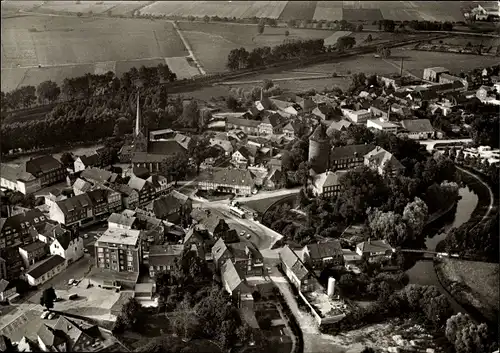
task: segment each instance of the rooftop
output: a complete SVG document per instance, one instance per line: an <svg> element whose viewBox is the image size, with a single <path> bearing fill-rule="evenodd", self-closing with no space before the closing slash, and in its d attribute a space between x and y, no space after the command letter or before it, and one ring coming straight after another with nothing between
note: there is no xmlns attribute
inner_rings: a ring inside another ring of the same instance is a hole
<svg viewBox="0 0 500 353"><path fill-rule="evenodd" d="M410 132L430 132L434 131L434 130L431 123L429 119L407 119L409 120L405 120L401 121L402 127L409 131Z"/></svg>
<svg viewBox="0 0 500 353"><path fill-rule="evenodd" d="M362 242L357 244L357 248L359 248L363 253L368 252L380 252L390 250L392 251L393 249L389 243L388 243L384 240L367 240L369 241Z"/></svg>
<svg viewBox="0 0 500 353"><path fill-rule="evenodd" d="M22 249L28 252L34 252L41 249L45 248L46 244L45 243L38 240L30 244L22 246L20 246L20 249Z"/></svg>
<svg viewBox="0 0 500 353"><path fill-rule="evenodd" d="M65 262L65 259L58 255L53 255L37 264L25 274L29 275L35 279L37 279L41 277L51 270L58 266L59 265Z"/></svg>
<svg viewBox="0 0 500 353"><path fill-rule="evenodd" d="M240 169L231 169L225 168L216 170L208 174L208 180L214 183L230 185L253 186L254 182L250 173L248 170Z"/></svg>
<svg viewBox="0 0 500 353"><path fill-rule="evenodd" d="M122 214L114 213L108 218L108 223L115 223L121 225L127 226L131 227L136 220L136 218L134 217L130 217L126 215Z"/></svg>
<svg viewBox="0 0 500 353"><path fill-rule="evenodd" d="M33 175L29 173L24 171L21 167L13 167L13 166L2 163L1 165L0 163L0 173L1 177L13 182L16 182L17 180L26 181L31 181L36 179Z"/></svg>
<svg viewBox="0 0 500 353"><path fill-rule="evenodd" d="M393 123L379 119L370 119L368 120L375 124L383 128L393 128L397 127L397 125Z"/></svg>
<svg viewBox="0 0 500 353"><path fill-rule="evenodd" d="M133 246L137 245L140 237L141 231L139 230L133 230L114 228L108 228L96 242L98 247L100 243L113 243L118 244L129 245Z"/></svg>
<svg viewBox="0 0 500 353"><path fill-rule="evenodd" d="M36 175L40 173L44 173L56 169L61 168L61 163L55 159L52 155L47 155L39 157L33 158L26 162L25 167L25 171L34 175Z"/></svg>
<svg viewBox="0 0 500 353"><path fill-rule="evenodd" d="M332 148L330 155L331 160L339 160L348 158L352 158L356 156L360 157L360 158L369 152L375 149L375 146L371 144L360 144L356 145L351 145L336 147Z"/></svg>

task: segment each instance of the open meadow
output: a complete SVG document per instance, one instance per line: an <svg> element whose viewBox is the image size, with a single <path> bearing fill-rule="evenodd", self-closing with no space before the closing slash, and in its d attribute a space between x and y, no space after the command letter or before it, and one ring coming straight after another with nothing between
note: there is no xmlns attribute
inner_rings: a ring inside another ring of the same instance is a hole
<svg viewBox="0 0 500 353"><path fill-rule="evenodd" d="M2 91L12 90L21 85L36 84L48 79L61 83L65 78L79 76L89 73L102 73L109 70L114 71L119 75L134 66L138 67L142 65L149 66L165 63L165 59L170 57L179 58L189 54L171 23L163 21L154 21L143 19L113 18L83 18L60 16L36 16L4 18L1 25L2 43L1 61L2 65ZM176 59L175 69L179 70L178 77L186 77L191 73L189 64L186 60L184 65Z"/></svg>
<svg viewBox="0 0 500 353"><path fill-rule="evenodd" d="M36 8L37 11L51 13L56 13L60 12L65 13L76 13L81 12L82 14L86 14L90 13L97 14L107 13L109 11L114 15L125 15L130 14L137 9L147 5L151 2L147 1L79 1L81 2L73 1L44 1L42 5Z"/></svg>

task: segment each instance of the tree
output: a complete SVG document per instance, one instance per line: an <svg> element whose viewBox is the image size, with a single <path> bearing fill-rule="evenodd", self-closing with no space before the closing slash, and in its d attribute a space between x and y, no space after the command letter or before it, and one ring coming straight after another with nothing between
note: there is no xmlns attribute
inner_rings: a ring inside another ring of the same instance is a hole
<svg viewBox="0 0 500 353"><path fill-rule="evenodd" d="M232 111L236 111L237 110L239 106L239 102L238 101L235 97L231 96L229 96L226 100L226 104L229 110L230 108Z"/></svg>
<svg viewBox="0 0 500 353"><path fill-rule="evenodd" d="M407 224L412 231L413 237L415 238L421 235L426 221L428 217L428 208L424 201L416 197L415 197L414 201L406 205L406 206L403 212L403 219Z"/></svg>
<svg viewBox="0 0 500 353"><path fill-rule="evenodd" d="M176 182L182 178L187 174L189 162L188 158L185 153L177 152L172 155L168 156L161 162L160 169L162 174L170 178Z"/></svg>
<svg viewBox="0 0 500 353"><path fill-rule="evenodd" d="M53 308L54 307L54 303L57 297L56 293L53 287L49 287L43 291L42 295L40 299L40 305L44 306L49 310Z"/></svg>
<svg viewBox="0 0 500 353"><path fill-rule="evenodd" d="M362 24L358 24L356 27L356 30L354 31L358 32L362 32L363 30L363 26Z"/></svg>
<svg viewBox="0 0 500 353"><path fill-rule="evenodd" d="M135 331L139 330L143 327L146 314L144 309L138 301L134 298L130 298L123 306L119 315L115 323L115 327L112 329L116 332L122 332L128 329L134 330Z"/></svg>
<svg viewBox="0 0 500 353"><path fill-rule="evenodd" d="M130 125L129 121L124 117L122 117L118 119L117 120L114 127L113 134L115 136L121 136L125 135Z"/></svg>
<svg viewBox="0 0 500 353"><path fill-rule="evenodd" d="M289 30L286 30L285 32L285 36L288 37L290 34Z"/></svg>
<svg viewBox="0 0 500 353"><path fill-rule="evenodd" d="M198 123L199 123L200 113L197 102L195 100L191 100L190 102L183 107L181 118L180 117L179 122L182 126L189 127L197 127Z"/></svg>
<svg viewBox="0 0 500 353"><path fill-rule="evenodd" d="M176 315L172 323L173 328L177 335L181 337L185 340L189 340L195 335L198 330L199 325L198 321L188 300L184 299L178 306Z"/></svg>
<svg viewBox="0 0 500 353"><path fill-rule="evenodd" d="M373 41L372 35L370 34L369 34L366 39L366 42L370 42Z"/></svg>
<svg viewBox="0 0 500 353"><path fill-rule="evenodd" d="M39 101L42 102L47 101L50 103L56 100L59 96L61 92L60 88L58 86L55 82L48 80L50 81L45 81L39 84L37 88L37 92Z"/></svg>
<svg viewBox="0 0 500 353"><path fill-rule="evenodd" d="M208 23L210 21L210 17L206 15L203 17L203 21L206 23Z"/></svg>
<svg viewBox="0 0 500 353"><path fill-rule="evenodd" d="M71 153L67 152L65 152L61 155L60 160L64 167L69 168L73 168L74 159Z"/></svg>
<svg viewBox="0 0 500 353"><path fill-rule="evenodd" d="M251 341L252 339L252 328L246 323L244 323L238 327L236 331L236 334L238 338L241 343L245 344Z"/></svg>
<svg viewBox="0 0 500 353"><path fill-rule="evenodd" d="M265 23L261 21L257 26L257 31L259 35L262 34L263 34L265 26Z"/></svg>
<svg viewBox="0 0 500 353"><path fill-rule="evenodd" d="M102 167L106 167L112 164L116 161L118 156L118 152L116 148L109 147L105 147L99 151L98 156L98 160L97 164Z"/></svg>
<svg viewBox="0 0 500 353"><path fill-rule="evenodd" d="M223 234L229 230L231 230L224 219L220 219L218 224L215 228L213 232L214 238L218 239Z"/></svg>
<svg viewBox="0 0 500 353"><path fill-rule="evenodd" d="M397 246L403 244L407 239L407 227L401 216L391 211L384 213L377 209L369 216L369 227L373 236L377 239L385 239L393 246Z"/></svg>
<svg viewBox="0 0 500 353"><path fill-rule="evenodd" d="M189 142L188 147L187 154L192 160L195 164L197 168L197 174L199 174L200 166L204 161L212 155L213 151L210 147L211 147L210 141L208 137L193 136Z"/></svg>
<svg viewBox="0 0 500 353"><path fill-rule="evenodd" d="M354 37L344 36L337 39L337 41L336 46L339 51L342 52L346 49L349 49L353 47L356 43L356 41Z"/></svg>

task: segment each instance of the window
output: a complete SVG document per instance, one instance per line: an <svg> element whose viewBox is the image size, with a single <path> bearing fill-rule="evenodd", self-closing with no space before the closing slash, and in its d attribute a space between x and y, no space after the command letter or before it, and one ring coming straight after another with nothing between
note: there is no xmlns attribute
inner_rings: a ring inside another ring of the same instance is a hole
<svg viewBox="0 0 500 353"><path fill-rule="evenodd" d="M133 267L129 266L128 266L127 270L130 272L133 272Z"/></svg>

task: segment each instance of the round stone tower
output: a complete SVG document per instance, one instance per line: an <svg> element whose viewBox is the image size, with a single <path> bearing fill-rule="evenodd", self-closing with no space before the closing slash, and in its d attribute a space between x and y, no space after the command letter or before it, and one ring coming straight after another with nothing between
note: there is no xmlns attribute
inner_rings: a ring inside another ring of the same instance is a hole
<svg viewBox="0 0 500 353"><path fill-rule="evenodd" d="M326 127L320 122L314 131L309 138L309 156L308 160L312 163L312 167L316 173L321 173L327 170L329 163L330 146L330 142L328 137L326 133Z"/></svg>

